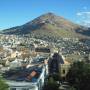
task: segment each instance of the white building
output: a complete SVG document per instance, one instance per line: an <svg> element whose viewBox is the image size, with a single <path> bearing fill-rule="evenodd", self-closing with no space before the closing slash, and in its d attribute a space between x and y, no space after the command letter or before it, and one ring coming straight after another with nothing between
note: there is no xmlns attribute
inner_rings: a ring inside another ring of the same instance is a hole
<svg viewBox="0 0 90 90"><path fill-rule="evenodd" d="M44 82L46 75L45 77L46 73L45 75L46 72L45 69L46 71L45 66L43 66L39 77L38 77L36 81L32 81L28 82L26 81L22 81L8 80L6 78L6 82L9 86L9 90L42 90L43 85L44 87Z"/></svg>
<svg viewBox="0 0 90 90"><path fill-rule="evenodd" d="M15 69L13 68L21 67L22 64L21 63L22 60L20 59L15 59L14 61L10 62L10 68Z"/></svg>

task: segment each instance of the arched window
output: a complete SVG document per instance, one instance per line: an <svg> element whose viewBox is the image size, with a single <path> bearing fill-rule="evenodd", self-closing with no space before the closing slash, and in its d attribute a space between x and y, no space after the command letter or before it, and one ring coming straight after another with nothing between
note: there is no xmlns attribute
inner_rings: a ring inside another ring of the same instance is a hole
<svg viewBox="0 0 90 90"><path fill-rule="evenodd" d="M63 74L65 74L65 70L63 70Z"/></svg>

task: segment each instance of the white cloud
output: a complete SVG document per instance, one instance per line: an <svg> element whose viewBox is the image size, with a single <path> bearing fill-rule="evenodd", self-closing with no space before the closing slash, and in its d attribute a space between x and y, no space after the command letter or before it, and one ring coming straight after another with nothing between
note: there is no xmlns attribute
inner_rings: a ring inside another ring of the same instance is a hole
<svg viewBox="0 0 90 90"><path fill-rule="evenodd" d="M85 14L90 15L90 11L86 11L88 12L82 12L80 13Z"/></svg>
<svg viewBox="0 0 90 90"><path fill-rule="evenodd" d="M79 12L75 15L80 16L83 14L80 12Z"/></svg>
<svg viewBox="0 0 90 90"><path fill-rule="evenodd" d="M75 15L79 16L84 15L90 16L90 12L88 11L86 12L79 12Z"/></svg>
<svg viewBox="0 0 90 90"><path fill-rule="evenodd" d="M80 23L81 24L86 26L90 26L90 11L81 11L83 12L78 12L76 15L78 16L78 20Z"/></svg>

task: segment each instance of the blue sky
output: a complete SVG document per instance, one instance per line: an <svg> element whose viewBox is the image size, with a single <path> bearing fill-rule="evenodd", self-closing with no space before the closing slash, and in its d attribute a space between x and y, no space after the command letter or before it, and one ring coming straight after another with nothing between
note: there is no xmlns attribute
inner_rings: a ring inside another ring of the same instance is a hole
<svg viewBox="0 0 90 90"><path fill-rule="evenodd" d="M9 28L15 26L21 25L29 21L34 19L35 18L43 14L48 12L52 12L58 15L65 17L65 18L70 20L74 22L79 22L78 20L81 16L81 12L88 12L89 15L90 13L89 14L90 8L90 0L0 0L0 30L2 29ZM81 17L80 21L82 19Z"/></svg>

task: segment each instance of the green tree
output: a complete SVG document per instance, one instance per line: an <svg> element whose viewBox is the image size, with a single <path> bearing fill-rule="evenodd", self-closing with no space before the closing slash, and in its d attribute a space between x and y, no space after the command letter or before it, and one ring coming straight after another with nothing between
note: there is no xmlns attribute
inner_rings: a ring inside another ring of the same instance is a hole
<svg viewBox="0 0 90 90"><path fill-rule="evenodd" d="M47 85L44 86L44 90L59 90L58 87L57 83L56 82L53 77L49 77L49 81L48 79Z"/></svg>
<svg viewBox="0 0 90 90"><path fill-rule="evenodd" d="M68 90L77 90L73 87L74 86L70 87L70 89Z"/></svg>
<svg viewBox="0 0 90 90"><path fill-rule="evenodd" d="M72 83L70 84L76 88L76 90L90 90L90 64L88 64L84 62L75 62L71 67L71 68L68 74L67 75L67 79L69 83Z"/></svg>
<svg viewBox="0 0 90 90"><path fill-rule="evenodd" d="M0 78L0 90L8 90L8 86L2 78Z"/></svg>

